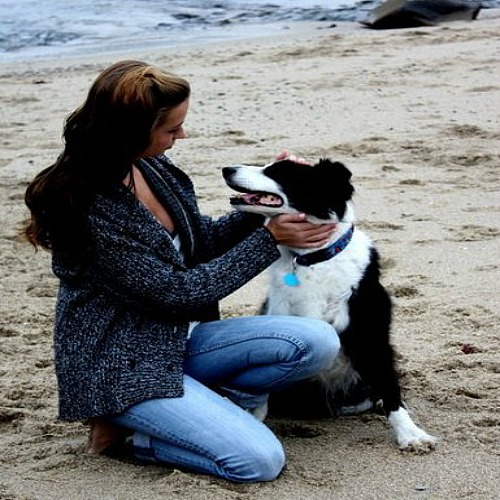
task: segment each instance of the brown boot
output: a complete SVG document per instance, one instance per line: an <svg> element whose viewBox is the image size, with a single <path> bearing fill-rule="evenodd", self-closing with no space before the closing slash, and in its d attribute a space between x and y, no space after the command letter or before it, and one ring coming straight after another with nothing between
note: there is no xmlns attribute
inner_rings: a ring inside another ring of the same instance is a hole
<svg viewBox="0 0 500 500"><path fill-rule="evenodd" d="M104 454L113 449L121 447L125 442L126 437L130 434L129 430L111 423L104 419L100 418L89 419L90 429L86 450L87 454Z"/></svg>

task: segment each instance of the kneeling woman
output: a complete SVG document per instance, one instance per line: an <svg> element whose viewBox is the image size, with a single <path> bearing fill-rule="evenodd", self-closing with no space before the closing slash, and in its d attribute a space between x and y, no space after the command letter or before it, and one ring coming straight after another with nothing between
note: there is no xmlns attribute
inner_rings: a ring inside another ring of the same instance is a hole
<svg viewBox="0 0 500 500"><path fill-rule="evenodd" d="M286 464L281 443L262 422L269 393L324 370L340 348L337 334L325 323L312 319L273 316L220 319L218 302L254 278L279 257L278 243L299 247L318 247L325 243L333 229L331 225L315 226L303 220L302 214L276 217L265 226L264 219L255 214L233 213L216 220L200 215L191 180L163 153L186 136L184 125L189 106L190 86L184 79L138 61L121 61L104 70L94 82L84 103L67 118L64 130L65 147L55 163L37 175L26 191L26 202L32 214L25 231L32 244L52 251L53 271L61 281L56 308L54 337L60 418L67 421L86 420L91 424L89 452L99 453L130 432L136 456L147 461L162 462L240 482L274 480Z"/></svg>

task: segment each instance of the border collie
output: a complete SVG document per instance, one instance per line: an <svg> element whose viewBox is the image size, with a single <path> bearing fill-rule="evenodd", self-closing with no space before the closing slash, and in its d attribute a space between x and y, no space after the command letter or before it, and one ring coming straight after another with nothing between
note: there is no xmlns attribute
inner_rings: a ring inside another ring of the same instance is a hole
<svg viewBox="0 0 500 500"><path fill-rule="evenodd" d="M402 400L393 348L390 343L391 299L380 282L379 259L377 251L368 236L353 224L355 220L352 199L354 188L351 182L351 172L341 163L323 159L315 165L300 164L286 159L263 166L238 165L223 168L223 176L228 186L241 194L231 197L231 205L239 210L263 214L268 217L286 213L305 213L308 220L314 223L336 223L336 229L329 243L320 249L305 249L280 247L281 257L270 269L271 276L268 295L262 309L263 314L295 315L319 318L333 325L340 337L342 347L340 355L332 363L332 367L314 379L293 386L288 390L270 397L270 412L286 414L290 416L319 416L360 413L371 408L380 400L395 434L400 449L422 452L433 449L437 441L413 422Z"/></svg>

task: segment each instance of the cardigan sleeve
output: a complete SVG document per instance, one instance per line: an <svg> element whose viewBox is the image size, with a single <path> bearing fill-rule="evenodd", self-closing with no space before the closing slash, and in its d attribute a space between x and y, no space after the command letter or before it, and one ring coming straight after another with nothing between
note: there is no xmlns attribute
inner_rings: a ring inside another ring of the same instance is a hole
<svg viewBox="0 0 500 500"><path fill-rule="evenodd" d="M99 217L93 217L93 232L95 236L95 252L94 265L97 271L94 278L114 296L129 305L167 314L172 318L195 320L204 317L214 304L235 291L260 273L279 257L280 253L270 232L262 226L254 230L238 243L221 255L207 262L198 264L191 268L186 268L172 255L170 259L159 255L153 246L138 238L134 238L121 227L114 227L109 221Z"/></svg>
<svg viewBox="0 0 500 500"><path fill-rule="evenodd" d="M234 246L241 241L258 228L263 226L264 217L260 215L235 211L216 219L206 216L200 217L200 225L201 239L204 243L205 249L205 255L210 259L219 256L228 251Z"/></svg>

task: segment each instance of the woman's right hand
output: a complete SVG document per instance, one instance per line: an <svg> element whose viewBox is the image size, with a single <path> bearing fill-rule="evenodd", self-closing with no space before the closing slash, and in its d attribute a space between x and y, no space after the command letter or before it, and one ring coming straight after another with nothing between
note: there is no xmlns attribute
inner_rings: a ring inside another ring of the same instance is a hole
<svg viewBox="0 0 500 500"><path fill-rule="evenodd" d="M266 226L278 244L296 248L318 248L323 246L328 243L332 234L336 228L336 224L314 224L305 220L305 214L301 213L295 214L281 214L269 220Z"/></svg>
<svg viewBox="0 0 500 500"><path fill-rule="evenodd" d="M270 219L266 226L271 233L278 244L296 248L318 248L323 246L328 243L332 234L336 228L336 224L314 224L305 220L305 214L301 213L295 214L282 214ZM277 155L276 160L289 160L296 163L310 165L312 164L303 158L290 153L286 150L282 150L280 154Z"/></svg>

